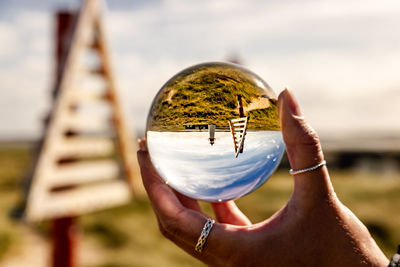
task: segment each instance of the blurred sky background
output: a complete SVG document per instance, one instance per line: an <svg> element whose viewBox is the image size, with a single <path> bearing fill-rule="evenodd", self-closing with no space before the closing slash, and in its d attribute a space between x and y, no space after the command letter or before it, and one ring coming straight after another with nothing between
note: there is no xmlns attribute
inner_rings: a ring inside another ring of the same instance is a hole
<svg viewBox="0 0 400 267"><path fill-rule="evenodd" d="M258 74L278 93L288 84L298 98L306 117L322 136L347 136L355 133L388 134L400 136L400 0L307 0L303 1L273 0L269 1L259 0L236 1L232 0L164 0L113 0L106 1L107 11L105 15L108 40L111 46L114 69L125 109L129 114L131 126L143 133L146 118L152 99L163 84L173 75L184 68L204 61L222 61L234 55L240 58L246 67ZM74 9L79 7L81 1L60 0L56 1L0 0L0 139L33 138L39 137L42 127L41 121L50 108L50 93L54 76L54 11L60 8Z"/></svg>

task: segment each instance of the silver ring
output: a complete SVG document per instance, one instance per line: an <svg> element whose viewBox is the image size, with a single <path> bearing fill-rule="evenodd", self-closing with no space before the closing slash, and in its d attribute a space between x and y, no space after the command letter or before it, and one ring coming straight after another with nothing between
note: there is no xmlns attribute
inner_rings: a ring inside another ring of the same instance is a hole
<svg viewBox="0 0 400 267"><path fill-rule="evenodd" d="M303 173L314 170L323 166L326 165L326 161L324 159L322 162L318 163L318 164L311 167L297 170L290 169L289 172L292 175L300 174Z"/></svg>
<svg viewBox="0 0 400 267"><path fill-rule="evenodd" d="M213 219L208 219L205 224L199 237L197 243L195 247L195 251L201 253L204 247L207 240L209 234L215 222Z"/></svg>

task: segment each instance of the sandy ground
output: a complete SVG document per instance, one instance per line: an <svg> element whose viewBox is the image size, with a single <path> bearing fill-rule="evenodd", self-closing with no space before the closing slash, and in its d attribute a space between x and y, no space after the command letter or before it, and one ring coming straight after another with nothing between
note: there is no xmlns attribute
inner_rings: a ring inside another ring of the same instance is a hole
<svg viewBox="0 0 400 267"><path fill-rule="evenodd" d="M172 98L176 91L177 90L172 89L168 94L167 99L166 97L166 101L171 104L172 102Z"/></svg>
<svg viewBox="0 0 400 267"><path fill-rule="evenodd" d="M243 108L245 112L246 112L257 109L261 109L268 108L270 106L270 102L265 98L263 97L259 97L258 99L251 102L250 105L247 106Z"/></svg>

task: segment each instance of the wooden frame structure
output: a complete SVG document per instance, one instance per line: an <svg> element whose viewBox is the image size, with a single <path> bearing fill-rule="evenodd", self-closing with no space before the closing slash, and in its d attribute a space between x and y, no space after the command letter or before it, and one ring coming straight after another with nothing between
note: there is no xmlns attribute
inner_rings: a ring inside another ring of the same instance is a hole
<svg viewBox="0 0 400 267"><path fill-rule="evenodd" d="M85 0L78 14L74 16L74 23L71 34L61 36L64 56L58 55L58 71L55 88L53 108L48 118L43 140L33 171L27 197L25 219L31 221L78 216L93 211L123 204L129 201L133 195L137 195L143 192L136 156L135 138L128 130L117 93L117 87L115 82L101 18L101 0Z"/></svg>
<svg viewBox="0 0 400 267"><path fill-rule="evenodd" d="M236 158L238 157L239 153L243 153L245 136L247 131L248 117L245 117L241 118L233 119L227 122L229 122L230 129L233 139L234 149Z"/></svg>

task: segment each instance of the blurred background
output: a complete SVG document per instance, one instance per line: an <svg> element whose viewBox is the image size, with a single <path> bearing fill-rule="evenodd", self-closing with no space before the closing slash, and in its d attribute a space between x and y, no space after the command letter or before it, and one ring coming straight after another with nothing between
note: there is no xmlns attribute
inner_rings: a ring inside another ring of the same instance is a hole
<svg viewBox="0 0 400 267"><path fill-rule="evenodd" d="M372 1L368 0L328 1L307 0L303 1L272 0L228 1L139 0L135 1L115 0L104 2L104 21L116 80L130 128L139 136L143 136L147 114L153 97L169 78L184 68L205 61L238 61L259 75L278 93L288 85L298 99L306 118L320 135L334 185L339 197L366 225L388 257L395 252L396 246L400 241L400 159L400 54L400 2L393 0ZM74 10L79 8L81 1L38 1L17 0L13 1L0 1L0 266L49 266L49 227L47 223L28 225L10 218L10 210L21 200L21 184L33 160L32 147L42 134L43 119L51 107L51 88L54 82L54 56L55 12L60 9ZM160 235L148 201L142 198L124 206L87 215L80 217L82 239L79 245L79 262L85 266L203 266L195 260L187 256ZM284 160L278 172L260 189L237 202L254 222L265 219L286 203L291 194L292 180L287 173L288 163Z"/></svg>

